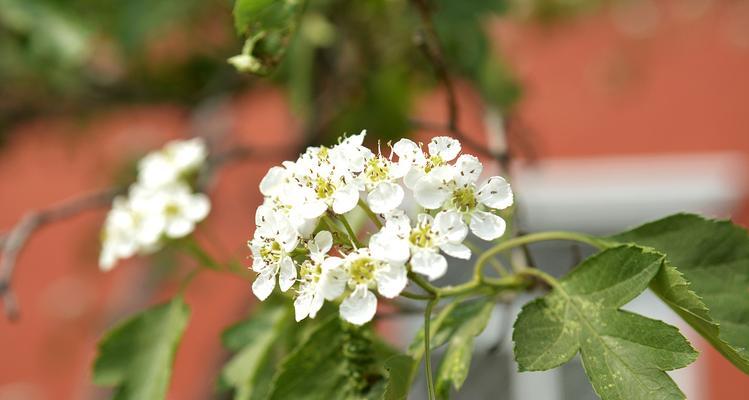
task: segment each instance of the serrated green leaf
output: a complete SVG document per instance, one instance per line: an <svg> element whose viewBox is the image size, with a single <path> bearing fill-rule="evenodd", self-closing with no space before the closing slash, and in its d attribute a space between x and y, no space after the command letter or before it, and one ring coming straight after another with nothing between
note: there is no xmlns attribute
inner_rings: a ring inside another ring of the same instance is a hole
<svg viewBox="0 0 749 400"><path fill-rule="evenodd" d="M656 399L683 399L684 395L665 372L684 367L695 360L697 353L674 326L618 309L641 293L665 263L663 254L631 246L620 246L608 249L586 260L558 284L551 293L524 306L515 324L513 335L515 355L521 371L547 370L561 365L580 351L585 370L596 392L605 400Z"/></svg>
<svg viewBox="0 0 749 400"><path fill-rule="evenodd" d="M223 383L234 388L234 400L263 399L267 394L268 382L258 378L266 378L268 374L262 374L266 370L272 370L272 364L269 359L274 347L274 343L281 338L283 326L287 323L291 315L289 308L282 305L271 305L264 307L247 319L227 329L222 336L222 341L227 348L238 352L226 365L222 371L221 377Z"/></svg>
<svg viewBox="0 0 749 400"><path fill-rule="evenodd" d="M467 377L472 355L474 338L484 330L491 316L494 304L488 297L476 300L460 303L444 320L435 336L438 341L446 340L448 344L436 377L436 393L441 398L448 398L451 384L458 391ZM440 338L444 335L445 339Z"/></svg>
<svg viewBox="0 0 749 400"><path fill-rule="evenodd" d="M343 400L355 398L380 399L385 389L385 378L384 361L394 355L394 352L382 343L371 338L371 333L364 328L347 325L337 315L333 315L314 329L307 339L302 343L282 362L274 379L268 400L303 399ZM358 340L351 342L351 332L358 330L355 335L365 335L364 343Z"/></svg>
<svg viewBox="0 0 749 400"><path fill-rule="evenodd" d="M749 375L749 237L746 230L727 221L708 220L693 214L677 214L642 226L610 238L620 242L629 242L651 247L665 254L669 262L652 283L651 289L737 367Z"/></svg>
<svg viewBox="0 0 749 400"><path fill-rule="evenodd" d="M98 346L98 354L94 364L93 375L94 382L99 385L116 386L114 398L118 400L156 400L165 398L172 370L172 365L177 346L187 325L190 310L181 297L176 297L171 302L157 306L136 315L110 331L103 337Z"/></svg>

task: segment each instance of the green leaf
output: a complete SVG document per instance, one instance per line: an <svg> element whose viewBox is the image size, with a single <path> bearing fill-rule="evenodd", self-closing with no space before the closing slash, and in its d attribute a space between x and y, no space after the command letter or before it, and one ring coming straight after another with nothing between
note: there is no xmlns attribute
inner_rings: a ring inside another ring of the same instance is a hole
<svg viewBox="0 0 749 400"><path fill-rule="evenodd" d="M270 358L274 349L274 343L281 338L283 328L289 320L291 314L289 308L279 304L275 304L262 308L247 319L227 329L221 337L225 347L238 352L226 365L222 371L221 378L223 383L235 389L234 400L263 399L267 393L269 383L265 372L273 370Z"/></svg>
<svg viewBox="0 0 749 400"><path fill-rule="evenodd" d="M746 230L727 221L708 220L696 215L678 214L642 226L611 238L616 241L629 242L651 247L665 254L669 262L651 284L652 290L683 318L739 369L749 374L749 237Z"/></svg>
<svg viewBox="0 0 749 400"><path fill-rule="evenodd" d="M494 305L490 298L484 298L478 300L460 303L445 319L435 335L436 344L447 340L448 345L437 373L436 382L436 390L439 398L448 398L451 384L457 391L461 387L467 376L470 365L473 348L474 337L481 333L485 328L490 318Z"/></svg>
<svg viewBox="0 0 749 400"><path fill-rule="evenodd" d="M181 297L176 297L171 302L155 307L136 315L108 332L99 343L97 357L94 364L93 376L95 384L107 386L116 386L114 399L153 400L165 398L171 374L173 361L177 347L188 322L189 309Z"/></svg>
<svg viewBox="0 0 749 400"><path fill-rule="evenodd" d="M383 344L373 339L369 328L354 327L343 322L337 315L333 315L314 329L307 339L303 342L282 362L274 379L268 399L273 400L297 399L301 400L308 399L342 400L354 398L381 398L385 389L385 378L384 361L394 355L393 351Z"/></svg>
<svg viewBox="0 0 749 400"><path fill-rule="evenodd" d="M563 364L580 351L585 370L596 392L605 400L656 399L683 399L684 395L665 372L684 367L696 359L697 354L676 328L662 322L618 309L645 289L664 264L664 255L632 246L620 246L608 249L586 260L555 286L551 293L524 306L515 324L513 335L515 356L521 371L547 370Z"/></svg>
<svg viewBox="0 0 749 400"><path fill-rule="evenodd" d="M384 400L403 400L407 399L413 380L418 370L419 363L410 356L401 354L392 357L385 362L385 368L388 372L388 379L384 395Z"/></svg>
<svg viewBox="0 0 749 400"><path fill-rule="evenodd" d="M299 22L299 17L304 6L304 0L236 0L233 11L236 31L247 37L241 56L232 57L229 61L242 71L263 74L270 72L280 61L285 53L292 35L296 32Z"/></svg>

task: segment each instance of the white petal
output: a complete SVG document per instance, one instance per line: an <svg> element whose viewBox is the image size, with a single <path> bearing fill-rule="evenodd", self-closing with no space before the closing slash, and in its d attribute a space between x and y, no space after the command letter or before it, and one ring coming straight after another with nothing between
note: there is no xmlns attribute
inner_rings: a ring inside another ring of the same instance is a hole
<svg viewBox="0 0 749 400"><path fill-rule="evenodd" d="M423 169L418 167L415 167L408 170L404 177L404 182L406 186L411 189L415 187L419 180L425 176L425 173Z"/></svg>
<svg viewBox="0 0 749 400"><path fill-rule="evenodd" d="M102 271L108 271L112 269L116 263L117 257L109 246L104 246L101 250L99 258L99 266Z"/></svg>
<svg viewBox="0 0 749 400"><path fill-rule="evenodd" d="M403 263L408 260L410 254L409 251L409 244L407 239L398 237L392 232L385 230L383 230L371 236L369 244L370 251L374 257L380 259L398 263Z"/></svg>
<svg viewBox="0 0 749 400"><path fill-rule="evenodd" d="M347 278L344 270L341 266L343 262L342 258L334 257L329 257L323 262L322 269L322 274L319 283L319 290L325 299L330 300L335 300L344 293Z"/></svg>
<svg viewBox="0 0 749 400"><path fill-rule="evenodd" d="M497 209L504 209L513 204L513 193L510 185L503 177L495 176L488 179L487 183L482 186L477 193L477 197L479 201L489 207Z"/></svg>
<svg viewBox="0 0 749 400"><path fill-rule="evenodd" d="M279 280L279 286L282 292L286 292L294 283L297 277L297 272L291 257L286 256L281 259L280 263Z"/></svg>
<svg viewBox="0 0 749 400"><path fill-rule="evenodd" d="M370 208L374 213L381 214L386 213L393 210L399 206L403 200L404 196L404 191L402 187L396 183L386 182L381 182L368 193L367 201Z"/></svg>
<svg viewBox="0 0 749 400"><path fill-rule="evenodd" d="M466 154L462 154L457 160L455 165L457 172L455 176L455 179L459 186L473 183L477 181L484 167L476 156Z"/></svg>
<svg viewBox="0 0 749 400"><path fill-rule="evenodd" d="M393 298L399 295L405 287L407 283L407 272L405 266L402 264L391 264L379 269L375 273L375 277L378 292L383 296L389 298Z"/></svg>
<svg viewBox="0 0 749 400"><path fill-rule="evenodd" d="M440 248L442 251L451 256L456 258L469 260L471 256L471 250L466 246L461 243L445 243L440 246Z"/></svg>
<svg viewBox="0 0 749 400"><path fill-rule="evenodd" d="M279 190L284 182L288 172L285 168L279 166L275 166L270 169L262 179L259 186L261 193L265 196L272 196L276 194Z"/></svg>
<svg viewBox="0 0 749 400"><path fill-rule="evenodd" d="M260 273L255 279L252 285L252 291L259 300L263 301L270 295L273 290L275 286L275 276L271 273Z"/></svg>
<svg viewBox="0 0 749 400"><path fill-rule="evenodd" d="M463 241L467 235L468 231L468 228L463 220L462 215L458 212L453 210L439 212L434 219L434 228L440 238L449 242L455 243Z"/></svg>
<svg viewBox="0 0 749 400"><path fill-rule="evenodd" d="M298 322L304 319L310 314L310 310L313 297L311 293L302 293L296 298L294 302L295 316L295 320Z"/></svg>
<svg viewBox="0 0 749 400"><path fill-rule="evenodd" d="M324 300L322 296L316 293L312 297L312 298L309 311L309 317L314 319L315 318L318 311L322 308Z"/></svg>
<svg viewBox="0 0 749 400"><path fill-rule="evenodd" d="M438 156L444 161L449 161L455 158L461 150L460 142L450 137L444 136L440 136L432 139L428 145L430 155L434 156Z"/></svg>
<svg viewBox="0 0 749 400"><path fill-rule="evenodd" d="M210 202L207 196L201 193L197 193L192 195L188 201L184 206L183 213L189 218L193 221L197 222L203 220L208 214L210 210Z"/></svg>
<svg viewBox="0 0 749 400"><path fill-rule="evenodd" d="M375 315L377 307L377 300L374 294L369 291L365 286L358 286L350 296L345 299L340 306L340 314L343 319L355 325L362 325L370 321Z"/></svg>
<svg viewBox="0 0 749 400"><path fill-rule="evenodd" d="M194 228L194 222L186 218L181 217L172 218L167 224L165 231L166 236L173 238L180 238L185 236L189 234Z"/></svg>
<svg viewBox="0 0 749 400"><path fill-rule="evenodd" d="M505 221L499 216L483 211L476 211L471 215L470 230L478 237L487 241L496 239L504 234L506 227Z"/></svg>
<svg viewBox="0 0 749 400"><path fill-rule="evenodd" d="M435 251L429 250L421 250L416 252L412 255L410 263L413 271L427 276L430 280L434 280L440 278L446 273L447 267L447 261L443 256Z"/></svg>
<svg viewBox="0 0 749 400"><path fill-rule="evenodd" d="M357 189L354 185L347 185L337 190L333 195L333 201L332 208L335 213L342 214L352 210L357 204L359 200L359 193Z"/></svg>
<svg viewBox="0 0 749 400"><path fill-rule="evenodd" d="M315 199L305 202L298 208L303 217L307 219L314 219L319 217L326 212L328 207L325 202L319 199Z"/></svg>
<svg viewBox="0 0 749 400"><path fill-rule="evenodd" d="M414 189L415 198L418 204L427 209L435 209L440 208L449 196L449 191L443 186L441 182L434 178L427 176L419 180Z"/></svg>
<svg viewBox="0 0 749 400"><path fill-rule="evenodd" d="M316 247L315 251L319 253L324 254L328 253L332 247L333 241L332 234L328 231L321 231L316 234L314 239L314 243Z"/></svg>
<svg viewBox="0 0 749 400"><path fill-rule="evenodd" d="M410 224L410 220L408 216L403 209L396 209L385 215L385 227L388 231L392 232L396 235L403 236L408 235L411 229Z"/></svg>

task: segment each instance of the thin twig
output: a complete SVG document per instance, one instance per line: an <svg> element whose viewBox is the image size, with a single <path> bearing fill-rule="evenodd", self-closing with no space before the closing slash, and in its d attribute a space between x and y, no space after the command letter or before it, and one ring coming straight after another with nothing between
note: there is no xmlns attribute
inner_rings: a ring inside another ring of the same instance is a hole
<svg viewBox="0 0 749 400"><path fill-rule="evenodd" d="M427 0L411 0L419 15L422 26L421 34L416 37L418 46L433 66L438 79L443 83L446 91L446 102L448 114L448 120L446 126L422 121L412 121L413 125L424 129L448 132L465 144L486 156L496 159L503 166L508 163L508 154L504 152L495 152L464 134L459 127L459 107L455 85L449 73L442 46L432 20L431 10Z"/></svg>
<svg viewBox="0 0 749 400"><path fill-rule="evenodd" d="M123 193L125 189L121 187L114 187L96 191L72 198L42 210L27 212L14 227L0 237L0 298L4 305L5 314L9 320L16 320L19 315L19 307L12 289L12 279L19 255L33 233L44 225L63 220L87 211L108 206L118 194ZM292 152L286 147L263 149L238 146L209 157L198 184L201 190L206 190L212 181L220 167L231 162L247 160L258 161L276 160Z"/></svg>
<svg viewBox="0 0 749 400"><path fill-rule="evenodd" d="M46 224L66 219L80 213L109 205L117 194L121 192L123 188L108 188L83 195L62 202L47 209L29 212L10 230L2 244L0 263L0 297L3 301L6 316L11 320L15 320L19 314L18 306L12 291L11 282L17 259L31 235L38 229Z"/></svg>

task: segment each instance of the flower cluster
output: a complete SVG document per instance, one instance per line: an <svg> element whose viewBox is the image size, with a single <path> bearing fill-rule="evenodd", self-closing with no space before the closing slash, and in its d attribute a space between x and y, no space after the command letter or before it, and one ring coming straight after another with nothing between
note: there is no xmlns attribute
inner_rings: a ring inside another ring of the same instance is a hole
<svg viewBox="0 0 749 400"><path fill-rule="evenodd" d="M252 269L258 274L252 286L253 293L261 300L266 299L277 285L283 293L294 287L296 319L314 318L325 300L334 301L341 299L340 312L342 318L354 324L363 324L373 319L378 305L375 293L387 298L397 297L408 283L408 272L422 274L432 281L446 274L448 263L444 255L465 259L470 258L471 252L464 242L469 232L484 240L493 240L503 235L506 223L496 212L513 204L513 194L506 180L496 175L478 185L483 166L475 156L461 153L461 144L451 137L435 137L426 147L404 138L391 146L390 154L375 153L362 145L364 132L343 139L334 147L309 147L295 162L287 161L270 169L260 183L260 189L266 200L256 211L256 232L248 243L253 257ZM345 216L358 206L371 215L380 230L367 239L365 247L355 236ZM406 206L415 203L419 208L409 215Z"/></svg>
<svg viewBox="0 0 749 400"><path fill-rule="evenodd" d="M100 269L109 270L116 264L117 260L127 258L137 253L148 253L159 249L165 238L181 238L192 232L196 223L205 218L210 210L209 199L203 193L195 193L190 184L191 179L203 164L206 158L206 150L204 142L199 138L189 140L168 142L162 150L150 153L138 162L138 181L130 186L127 196L119 196L114 199L113 205L107 216L102 232L102 246L99 259Z"/></svg>

